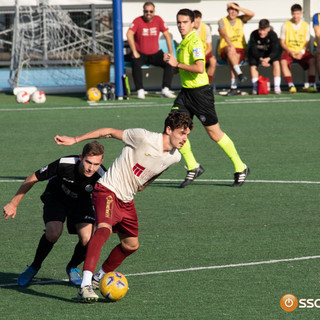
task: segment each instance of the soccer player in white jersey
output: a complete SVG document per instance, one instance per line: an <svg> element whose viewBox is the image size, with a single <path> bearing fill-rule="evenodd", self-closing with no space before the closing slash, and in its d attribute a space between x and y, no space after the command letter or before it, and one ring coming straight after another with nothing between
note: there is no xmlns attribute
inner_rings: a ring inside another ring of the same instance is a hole
<svg viewBox="0 0 320 320"><path fill-rule="evenodd" d="M88 139L113 138L124 141L125 145L120 156L116 159L108 170L98 181L93 192L93 202L96 214L96 230L89 244L83 270L83 278L78 295L79 299L85 301L95 301L99 298L93 289L97 288L104 274L115 270L128 256L137 250L139 246L138 237L138 226L137 215L133 199L136 192L141 191L152 182L164 171L174 164L180 161L181 156L178 150L184 145L193 126L191 118L187 114L174 110L166 117L163 133L150 132L144 129L132 129L120 130L112 128L101 128L75 137L55 136L56 143L62 145L70 145ZM112 232L118 233L120 242L110 253L97 274L92 278L103 246Z"/></svg>

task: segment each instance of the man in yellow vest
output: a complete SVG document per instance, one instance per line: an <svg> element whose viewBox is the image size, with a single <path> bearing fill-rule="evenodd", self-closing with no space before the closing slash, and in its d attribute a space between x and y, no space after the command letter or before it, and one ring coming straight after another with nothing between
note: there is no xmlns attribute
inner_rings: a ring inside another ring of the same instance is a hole
<svg viewBox="0 0 320 320"><path fill-rule="evenodd" d="M314 52L316 59L316 63L318 71L318 75L320 75L320 29L319 25L320 19L320 13L316 13L313 17L313 27L315 35L314 44Z"/></svg>
<svg viewBox="0 0 320 320"><path fill-rule="evenodd" d="M199 10L194 10L194 29L196 33L200 38L203 44L203 45L205 52L205 60L206 62L207 72L209 79L209 83L211 83L213 78L216 67L217 60L216 59L212 52L212 39L210 26L202 22L202 14Z"/></svg>
<svg viewBox="0 0 320 320"><path fill-rule="evenodd" d="M317 91L314 86L315 80L315 58L309 50L310 36L310 32L308 23L302 20L303 13L302 8L299 4L294 4L291 8L292 19L285 22L282 26L280 36L280 43L283 50L280 60L281 67L284 78L289 87L289 93L296 93L297 90L293 82L291 70L291 66L293 62L298 62L304 70L308 70L308 76L309 86L306 91L312 93Z"/></svg>
<svg viewBox="0 0 320 320"><path fill-rule="evenodd" d="M237 88L237 81L236 76L238 77L240 82L244 82L247 78L243 74L240 68L241 62L245 60L246 50L246 42L243 29L243 24L250 20L254 16L254 12L244 8L242 8L237 4L233 2L229 2L227 5L228 16L223 18L218 21L218 29L220 36L220 41L218 49L218 53L221 58L227 62L230 68L231 80L231 89L227 95L236 95L238 91ZM244 15L239 16L240 11L244 13Z"/></svg>

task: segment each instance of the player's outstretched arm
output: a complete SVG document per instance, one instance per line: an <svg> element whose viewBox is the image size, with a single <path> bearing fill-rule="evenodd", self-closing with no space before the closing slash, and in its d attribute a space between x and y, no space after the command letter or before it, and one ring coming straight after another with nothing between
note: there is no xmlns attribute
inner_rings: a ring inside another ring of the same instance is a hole
<svg viewBox="0 0 320 320"><path fill-rule="evenodd" d="M35 174L35 172L28 177L26 179L19 188L17 192L10 202L3 208L3 218L8 219L11 215L11 219L15 218L17 212L17 208L20 202L24 196L33 186L38 180Z"/></svg>
<svg viewBox="0 0 320 320"><path fill-rule="evenodd" d="M123 130L116 129L112 128L101 128L96 130L77 136L73 137L56 135L54 139L57 144L60 145L72 145L79 142L86 140L92 139L109 138L113 138L117 139L122 140Z"/></svg>

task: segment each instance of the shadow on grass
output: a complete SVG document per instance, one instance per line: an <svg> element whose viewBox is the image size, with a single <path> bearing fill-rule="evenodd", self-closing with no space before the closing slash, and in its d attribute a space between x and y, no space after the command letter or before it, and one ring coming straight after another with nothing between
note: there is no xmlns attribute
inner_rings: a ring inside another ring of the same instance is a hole
<svg viewBox="0 0 320 320"><path fill-rule="evenodd" d="M26 176L23 177L19 176L0 176L0 179L16 180L25 180L26 178Z"/></svg>
<svg viewBox="0 0 320 320"><path fill-rule="evenodd" d="M151 187L174 188L184 190L187 188L191 188L194 186L208 186L227 187L231 187L231 183L233 182L228 183L224 183L218 182L217 183L213 182L202 182L198 180L199 181L196 181L184 188L180 188L180 183L181 185L182 181L177 183L173 182L168 182L156 181L149 185L148 188Z"/></svg>
<svg viewBox="0 0 320 320"><path fill-rule="evenodd" d="M68 302L79 302L75 299L67 299L60 296L41 292L35 290L36 286L45 286L43 285L50 286L71 286L68 281L61 280L57 280L46 278L36 278L32 281L30 285L26 287L21 287L17 284L17 280L20 274L8 273L0 272L0 289L5 289L25 294L32 295L37 297L48 298ZM50 292L55 291L54 289Z"/></svg>
<svg viewBox="0 0 320 320"><path fill-rule="evenodd" d="M19 274L12 273L8 273L0 272L0 289L5 289L13 291L20 293L31 295L37 297L52 299L66 302L79 303L90 304L90 302L86 302L79 300L76 296L78 291L78 287L71 284L65 280L58 280L46 278L34 278L30 285L26 287L21 287L17 284L17 280L19 276ZM55 290L57 289L50 290L51 294L37 291L38 286L43 286L66 287L74 287L74 296L70 298L65 298L51 293L59 290ZM96 303L112 303L114 302L100 297Z"/></svg>

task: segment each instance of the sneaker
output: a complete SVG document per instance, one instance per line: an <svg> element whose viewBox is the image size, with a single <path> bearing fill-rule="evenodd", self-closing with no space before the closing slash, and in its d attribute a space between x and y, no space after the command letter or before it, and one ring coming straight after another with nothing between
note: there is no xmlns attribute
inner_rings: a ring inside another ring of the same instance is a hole
<svg viewBox="0 0 320 320"><path fill-rule="evenodd" d="M191 170L188 170L187 173L185 180L181 183L180 188L183 188L190 184L198 177L202 174L203 174L205 170L204 169L199 163L198 165L195 169Z"/></svg>
<svg viewBox="0 0 320 320"><path fill-rule="evenodd" d="M168 87L164 87L161 92L161 94L163 97L170 98L176 98L176 95L171 91L170 91Z"/></svg>
<svg viewBox="0 0 320 320"><path fill-rule="evenodd" d="M145 93L144 89L140 89L137 91L137 95L138 99L145 99Z"/></svg>
<svg viewBox="0 0 320 320"><path fill-rule="evenodd" d="M242 73L238 75L238 78L240 82L241 83L245 82L247 79L247 77Z"/></svg>
<svg viewBox="0 0 320 320"><path fill-rule="evenodd" d="M28 266L26 270L18 277L18 285L24 287L29 285L31 281L38 272L39 271L35 269L31 266Z"/></svg>
<svg viewBox="0 0 320 320"><path fill-rule="evenodd" d="M257 95L258 93L256 89L253 89L252 91L252 95Z"/></svg>
<svg viewBox="0 0 320 320"><path fill-rule="evenodd" d="M80 275L80 270L79 270L76 268L69 268L67 265L66 272L68 275L70 283L76 285L80 285L82 281L82 279Z"/></svg>
<svg viewBox="0 0 320 320"><path fill-rule="evenodd" d="M308 93L317 93L318 92L316 88L312 86L311 86L307 88L306 91Z"/></svg>
<svg viewBox="0 0 320 320"><path fill-rule="evenodd" d="M234 173L234 184L233 182L232 187L239 187L243 185L246 179L250 173L250 169L246 166L245 165L245 170L241 172L238 172Z"/></svg>
<svg viewBox="0 0 320 320"><path fill-rule="evenodd" d="M292 94L297 92L297 90L295 86L291 86L289 89L289 93Z"/></svg>
<svg viewBox="0 0 320 320"><path fill-rule="evenodd" d="M275 87L274 90L274 94L276 95L280 95L281 94L281 90L280 87Z"/></svg>
<svg viewBox="0 0 320 320"><path fill-rule="evenodd" d="M230 89L227 94L227 96L233 96L238 95L238 89Z"/></svg>
<svg viewBox="0 0 320 320"><path fill-rule="evenodd" d="M98 281L94 278L92 278L92 286L93 290L99 289L100 285L100 282Z"/></svg>
<svg viewBox="0 0 320 320"><path fill-rule="evenodd" d="M79 289L77 298L81 301L86 302L93 302L98 301L99 297L94 291L92 287L92 286L89 285Z"/></svg>

